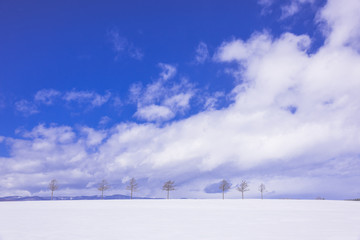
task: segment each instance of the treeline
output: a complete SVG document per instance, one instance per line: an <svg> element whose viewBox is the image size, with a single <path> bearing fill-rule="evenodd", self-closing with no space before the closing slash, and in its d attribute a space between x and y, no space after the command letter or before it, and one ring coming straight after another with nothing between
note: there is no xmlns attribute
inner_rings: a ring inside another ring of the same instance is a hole
<svg viewBox="0 0 360 240"><path fill-rule="evenodd" d="M166 198L170 200L170 192L176 190L175 182L170 180L163 183L162 190L166 192ZM130 199L133 199L133 195L138 189L138 184L135 178L131 178L128 182L126 188L130 193ZM231 183L224 179L219 184L219 189L222 193L222 199L225 199L225 193L229 191L232 187ZM241 183L236 185L235 189L240 192L243 200L245 192L249 191L249 185L247 181L243 180ZM105 198L104 197L104 192L110 188L110 186L104 178L98 185L97 189L101 192L101 199ZM57 181L58 180L54 179L49 182L48 188L51 192L51 200L53 200L54 191L58 190L59 186ZM262 183L258 186L258 190L261 195L261 199L263 199L263 195L266 191L266 186Z"/></svg>

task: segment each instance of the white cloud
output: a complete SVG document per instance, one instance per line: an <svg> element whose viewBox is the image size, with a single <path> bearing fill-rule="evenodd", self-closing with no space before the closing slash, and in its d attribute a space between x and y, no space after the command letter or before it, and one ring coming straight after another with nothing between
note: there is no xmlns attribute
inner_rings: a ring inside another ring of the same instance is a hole
<svg viewBox="0 0 360 240"><path fill-rule="evenodd" d="M53 104L54 99L62 95L61 94L59 91L52 89L43 89L41 90L40 90L35 94L34 99L37 102L42 103L46 105L50 105Z"/></svg>
<svg viewBox="0 0 360 240"><path fill-rule="evenodd" d="M93 107L98 107L106 103L109 99L111 95L109 92L103 95L90 91L79 91L71 90L73 91L66 92L63 97L64 100L68 102L76 102L80 104L89 104Z"/></svg>
<svg viewBox="0 0 360 240"><path fill-rule="evenodd" d="M100 144L104 140L106 136L106 132L104 131L97 131L92 128L88 127L82 127L81 130L82 133L85 137L85 141L87 146L90 147L96 146Z"/></svg>
<svg viewBox="0 0 360 240"><path fill-rule="evenodd" d="M225 42L220 46L218 50L214 56L215 60L222 61L241 61L245 60L251 56L257 55L258 56L262 56L267 52L271 50L272 36L266 32L262 33L254 33L250 39L246 42L240 39L236 39L229 42Z"/></svg>
<svg viewBox="0 0 360 240"><path fill-rule="evenodd" d="M175 117L178 113L182 113L190 107L190 100L193 96L195 91L193 85L189 83L186 79L183 79L179 82L173 82L169 81L176 75L176 67L172 65L160 63L159 65L162 69L157 80L149 84L144 87L138 83L131 86L129 91L130 93L130 100L137 104L137 110L134 116L140 119L148 121L166 121Z"/></svg>
<svg viewBox="0 0 360 240"><path fill-rule="evenodd" d="M23 131L22 136L26 138L47 140L48 141L53 142L64 143L68 143L72 141L75 137L75 134L70 127L66 126L55 126L45 127L44 123L39 125L37 126L30 132L24 132Z"/></svg>
<svg viewBox="0 0 360 240"><path fill-rule="evenodd" d="M168 64L162 63L160 63L158 64L162 71L161 72L159 75L160 75L160 79L166 81L169 79L173 78L175 75L177 70L175 66Z"/></svg>
<svg viewBox="0 0 360 240"><path fill-rule="evenodd" d="M161 106L153 104L151 105L150 105L138 108L137 112L135 114L136 117L149 121L168 120L174 117L174 113L167 107L165 106Z"/></svg>
<svg viewBox="0 0 360 240"><path fill-rule="evenodd" d="M203 42L200 42L196 50L195 61L195 62L200 64L205 62L209 57L209 53L207 45Z"/></svg>
<svg viewBox="0 0 360 240"><path fill-rule="evenodd" d="M327 36L326 42L332 47L340 47L349 45L354 48L360 51L360 28L359 30L360 22L360 2L356 0L349 0L345 2L331 0L333 1L328 1L327 5L320 11L319 20L324 22L327 24L327 28L323 29L323 30Z"/></svg>
<svg viewBox="0 0 360 240"><path fill-rule="evenodd" d="M177 109L182 110L180 109L185 109L189 108L189 102L193 94L188 92L189 93L181 93L170 97L165 99L163 103L164 103L164 105L168 106L172 109Z"/></svg>
<svg viewBox="0 0 360 240"><path fill-rule="evenodd" d="M172 79L176 74L177 70L175 66L169 64L159 63L159 67L162 69L157 80L143 87L141 83L136 83L132 85L129 90L130 96L130 101L136 102L140 105L145 105L152 104L161 100L166 94L170 92L168 80Z"/></svg>
<svg viewBox="0 0 360 240"><path fill-rule="evenodd" d="M18 112L20 112L26 116L28 116L34 114L39 113L39 111L36 105L33 103L29 101L25 100L22 100L15 102L15 107Z"/></svg>

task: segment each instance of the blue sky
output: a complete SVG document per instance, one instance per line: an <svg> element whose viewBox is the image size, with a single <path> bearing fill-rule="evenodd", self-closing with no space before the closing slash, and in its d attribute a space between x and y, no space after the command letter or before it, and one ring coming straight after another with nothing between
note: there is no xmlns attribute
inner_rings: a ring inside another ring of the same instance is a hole
<svg viewBox="0 0 360 240"><path fill-rule="evenodd" d="M47 184L55 177L60 183L59 195L97 194L96 184L106 178L112 187L107 194L126 193L126 182L132 177L137 178L141 186L138 195L160 198L162 182L172 179L176 181L178 188L174 197L218 198L212 187L225 178L235 185L245 179L250 182L249 197L259 197L258 185L263 182L268 187L267 198L285 197L308 198L322 197L339 199L359 197L360 189L355 185L359 180L360 125L355 120L359 118L360 58L359 3L355 0L346 1L294 0L256 0L250 1L108 1L104 2L70 1L53 2L1 1L0 6L0 162L0 195L48 195ZM236 198L241 195L234 189L229 192L229 197Z"/></svg>

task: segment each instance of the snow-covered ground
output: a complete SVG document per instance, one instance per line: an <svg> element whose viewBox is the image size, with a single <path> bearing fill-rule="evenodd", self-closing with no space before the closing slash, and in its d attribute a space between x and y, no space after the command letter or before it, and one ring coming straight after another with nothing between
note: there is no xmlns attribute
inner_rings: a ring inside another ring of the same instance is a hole
<svg viewBox="0 0 360 240"><path fill-rule="evenodd" d="M131 200L95 200L91 201L45 201L23 202L0 202L0 239L7 240L117 240L125 239L130 240L171 240L175 239L218 240L234 239L239 240L333 240L360 240L360 202L346 201L300 200Z"/></svg>

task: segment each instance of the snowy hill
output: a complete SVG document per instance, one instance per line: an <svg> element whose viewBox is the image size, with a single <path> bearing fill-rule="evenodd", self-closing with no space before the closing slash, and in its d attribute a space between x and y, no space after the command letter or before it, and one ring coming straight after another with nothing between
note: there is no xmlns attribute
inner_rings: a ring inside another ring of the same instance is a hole
<svg viewBox="0 0 360 240"><path fill-rule="evenodd" d="M103 201L99 200L89 201L30 201L0 202L0 239L5 240L43 239L50 240L93 240L97 239L112 240L126 239L135 240L171 240L175 239L218 240L236 239L257 240L360 240L360 203L353 201L289 200L139 200L127 201L113 200Z"/></svg>

